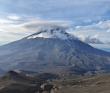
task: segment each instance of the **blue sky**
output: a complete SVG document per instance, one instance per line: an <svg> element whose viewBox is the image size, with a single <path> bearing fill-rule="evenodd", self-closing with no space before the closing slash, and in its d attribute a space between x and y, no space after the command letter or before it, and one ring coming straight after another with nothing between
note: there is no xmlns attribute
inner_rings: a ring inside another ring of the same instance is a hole
<svg viewBox="0 0 110 93"><path fill-rule="evenodd" d="M43 23L49 23L64 25L69 26L70 30L68 32L75 35L81 39L83 41L92 45L96 47L110 47L110 4L110 0L0 0L0 45L1 45L20 39L26 36L35 32L36 30L33 25L40 23L39 25ZM33 27L34 28L29 29L26 28L26 25Z"/></svg>

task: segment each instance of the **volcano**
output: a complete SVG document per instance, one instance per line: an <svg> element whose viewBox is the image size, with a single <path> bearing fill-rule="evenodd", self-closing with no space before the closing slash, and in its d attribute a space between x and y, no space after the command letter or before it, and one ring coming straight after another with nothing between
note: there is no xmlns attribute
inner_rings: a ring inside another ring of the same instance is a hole
<svg viewBox="0 0 110 93"><path fill-rule="evenodd" d="M104 70L109 71L110 69L110 53L100 50L96 49L85 43L84 43L76 38L76 37L67 33L64 29L58 28L53 28L55 29L45 30L39 31L35 33L20 40L7 44L0 47L0 68L4 68L10 70L17 70L15 69L23 70L27 70L41 72L54 72L59 73L66 72L79 74L81 73L85 73L89 71L97 71Z"/></svg>

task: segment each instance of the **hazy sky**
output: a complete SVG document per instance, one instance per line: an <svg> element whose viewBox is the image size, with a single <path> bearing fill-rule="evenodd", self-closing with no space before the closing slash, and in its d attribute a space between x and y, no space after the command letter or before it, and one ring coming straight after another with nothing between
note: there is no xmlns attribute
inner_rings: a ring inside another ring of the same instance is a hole
<svg viewBox="0 0 110 93"><path fill-rule="evenodd" d="M59 24L65 26L69 26L70 30L69 29L69 33L74 34L78 37L83 41L90 44L100 47L102 47L107 46L105 47L110 47L110 0L0 0L0 45L2 45L22 38L26 36L35 32L36 30L35 26L38 25L36 26L43 24Z"/></svg>

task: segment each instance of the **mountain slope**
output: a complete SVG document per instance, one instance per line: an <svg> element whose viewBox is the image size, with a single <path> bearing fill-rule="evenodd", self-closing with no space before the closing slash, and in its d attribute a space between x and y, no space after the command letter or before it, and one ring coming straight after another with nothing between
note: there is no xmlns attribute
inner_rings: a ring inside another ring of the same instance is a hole
<svg viewBox="0 0 110 93"><path fill-rule="evenodd" d="M84 73L88 71L105 70L109 70L110 64L110 54L109 52L105 52L94 48L87 44L86 44L79 40L71 37L68 33L60 31L60 34L64 34L58 37L54 31L55 30L50 30L51 37L48 38L40 37L42 33L47 33L46 31L42 31L29 36L17 41L11 43L0 47L0 60L1 68L4 67L8 69L23 69L35 71L52 72L60 73L58 72L76 73ZM63 37L63 39L60 38ZM65 35L65 39L64 37Z"/></svg>

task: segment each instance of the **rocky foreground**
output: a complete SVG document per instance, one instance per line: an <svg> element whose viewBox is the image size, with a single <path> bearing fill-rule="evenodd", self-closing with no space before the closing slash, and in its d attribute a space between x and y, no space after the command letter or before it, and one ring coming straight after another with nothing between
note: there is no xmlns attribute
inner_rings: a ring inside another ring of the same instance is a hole
<svg viewBox="0 0 110 93"><path fill-rule="evenodd" d="M26 71L9 71L0 77L0 93L110 93L110 74L103 75L97 76L89 76L88 78L86 77L80 76L79 78L75 79L76 78L66 79L50 73L44 73L28 72L28 70L26 75Z"/></svg>

